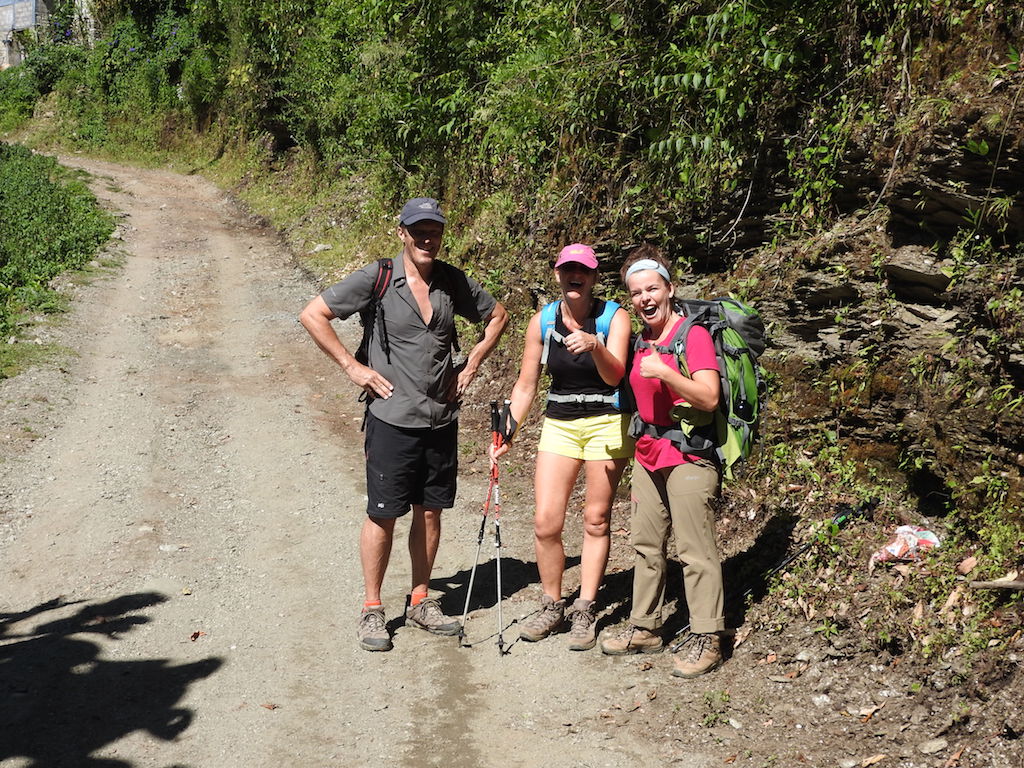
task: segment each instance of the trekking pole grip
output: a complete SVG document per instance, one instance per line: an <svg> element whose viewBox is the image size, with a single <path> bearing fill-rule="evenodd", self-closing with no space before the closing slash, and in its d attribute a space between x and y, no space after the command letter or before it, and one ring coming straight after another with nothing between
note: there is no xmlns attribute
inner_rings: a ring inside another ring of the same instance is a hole
<svg viewBox="0 0 1024 768"><path fill-rule="evenodd" d="M491 401L490 405L491 413L491 431L492 441L496 447L501 444L500 435L500 418L497 401Z"/></svg>

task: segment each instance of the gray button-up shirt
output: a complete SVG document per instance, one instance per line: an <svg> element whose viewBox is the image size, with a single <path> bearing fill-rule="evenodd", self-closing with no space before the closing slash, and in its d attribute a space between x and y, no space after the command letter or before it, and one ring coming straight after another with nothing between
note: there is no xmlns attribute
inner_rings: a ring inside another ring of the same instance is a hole
<svg viewBox="0 0 1024 768"><path fill-rule="evenodd" d="M424 322L407 282L403 259L400 255L394 259L392 280L381 300L383 319L390 348L390 363L384 351L382 323L375 321L369 347L369 366L389 380L395 388L390 399L373 399L369 407L374 416L393 426L408 428L434 428L454 422L458 415L458 404L444 399L455 375L452 356L456 335L455 314L475 323L484 321L494 309L496 301L480 284L455 267L438 260L434 262L429 289L432 316L429 325ZM378 272L378 263L372 262L320 294L336 318L343 319L372 305L373 288Z"/></svg>

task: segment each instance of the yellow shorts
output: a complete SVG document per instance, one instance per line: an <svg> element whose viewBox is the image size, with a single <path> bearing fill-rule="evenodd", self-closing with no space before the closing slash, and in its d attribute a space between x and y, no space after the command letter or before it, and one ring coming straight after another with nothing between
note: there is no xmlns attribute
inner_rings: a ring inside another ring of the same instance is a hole
<svg viewBox="0 0 1024 768"><path fill-rule="evenodd" d="M561 420L545 417L537 450L584 460L603 460L629 458L634 454L634 441L628 434L630 416L626 414L611 414L587 417L571 420Z"/></svg>

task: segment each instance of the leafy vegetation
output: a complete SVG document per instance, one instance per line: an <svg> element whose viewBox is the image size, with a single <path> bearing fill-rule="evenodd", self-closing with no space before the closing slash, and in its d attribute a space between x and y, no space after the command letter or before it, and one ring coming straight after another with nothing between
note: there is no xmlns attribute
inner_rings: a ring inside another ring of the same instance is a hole
<svg viewBox="0 0 1024 768"><path fill-rule="evenodd" d="M960 0L844 3L828 0L796 4L755 2L528 0L512 2L363 0L341 4L317 0L262 1L238 5L209 0L130 3L109 0L95 4L105 32L82 67L67 67L68 45L52 44L50 54L35 53L36 87L41 94L59 90L66 133L91 146L116 141L159 147L168 121L213 130L279 152L293 147L311 154L327 169L371 179L376 192L393 201L426 188L472 216L480 190L514 189L519 203L540 202L526 213L527 226L553 213L581 226L619 236L664 237L695 229L697 238L713 246L729 229L717 221L756 191L788 190L776 198L776 213L790 224L824 220L831 215L843 158L854 134L873 130L892 87L876 87L908 64L907 39L946 33L976 17L1005 12L1011 25L1020 9Z"/></svg>
<svg viewBox="0 0 1024 768"><path fill-rule="evenodd" d="M68 269L80 268L94 257L99 246L106 241L113 230L112 218L96 206L95 200L83 183L74 179L51 158L34 154L22 147L0 143L0 234L0 334L5 339L15 330L22 315L27 312L52 312L60 306L49 284L54 277Z"/></svg>
<svg viewBox="0 0 1024 768"><path fill-rule="evenodd" d="M0 71L0 132L7 132L21 125L31 115L36 102L40 95L37 82L31 71L24 67L20 67Z"/></svg>

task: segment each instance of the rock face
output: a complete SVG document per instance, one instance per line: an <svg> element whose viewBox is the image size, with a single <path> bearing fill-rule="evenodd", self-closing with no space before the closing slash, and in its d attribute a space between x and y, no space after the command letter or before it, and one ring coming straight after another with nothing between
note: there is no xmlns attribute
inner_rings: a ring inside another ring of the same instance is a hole
<svg viewBox="0 0 1024 768"><path fill-rule="evenodd" d="M1024 379L1020 285L1024 276L1024 260L1019 252L996 254L998 261L957 263L937 249L916 245L894 246L885 212L867 218L846 220L804 252L781 252L777 267L790 272L789 290L759 302L770 323L772 346L764 358L767 368L794 382L790 391L772 399L773 416L781 433L806 436L821 428L822 404L844 443L859 448L866 461L882 471L906 473L909 484L920 494L922 510L939 513L952 501L964 502L973 478L986 474L1000 479L1010 491L1020 491L1024 454Z"/></svg>
<svg viewBox="0 0 1024 768"><path fill-rule="evenodd" d="M930 250L921 246L905 246L896 250L884 266L884 270L889 282L889 286L893 293L901 299L918 300L930 304L942 304L941 294L950 286L951 279L942 269L950 269L950 261L938 261Z"/></svg>
<svg viewBox="0 0 1024 768"><path fill-rule="evenodd" d="M1024 71L1015 71L940 124L924 122L911 134L867 137L850 155L850 167L841 173L847 181L837 199L848 211L830 231L770 254L763 250L739 265L741 273L755 276L772 291L756 299L770 326L772 346L763 360L787 386L773 396L769 416L782 438L807 436L823 429L822 412L841 444L874 470L904 475L926 511L941 513L951 504L982 505L997 499L1021 498L1024 459L1024 201L1018 192L1024 185L1024 106L1016 93L1024 86Z"/></svg>

